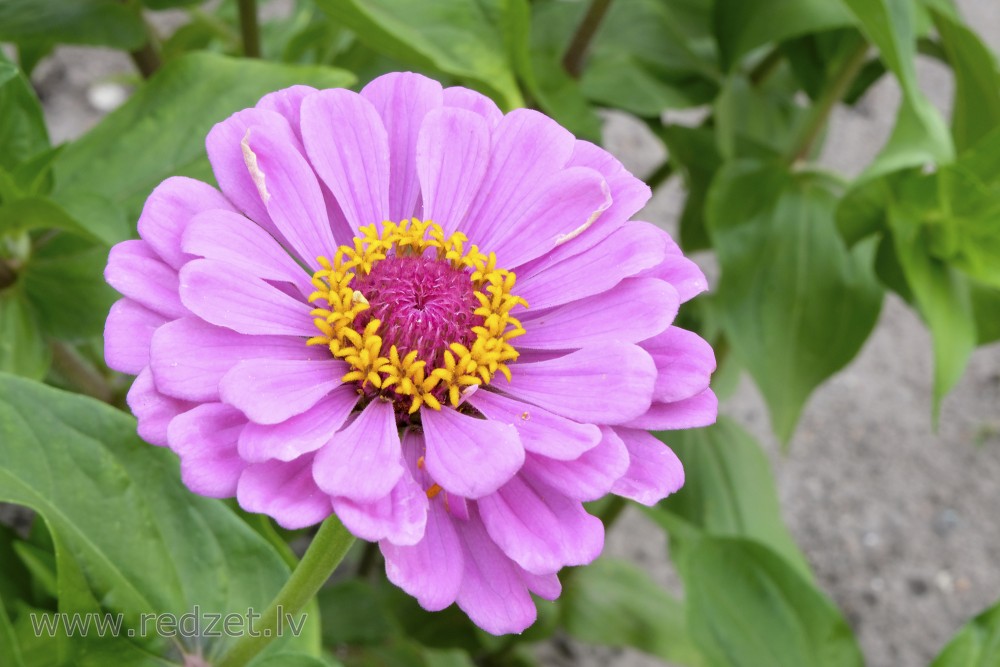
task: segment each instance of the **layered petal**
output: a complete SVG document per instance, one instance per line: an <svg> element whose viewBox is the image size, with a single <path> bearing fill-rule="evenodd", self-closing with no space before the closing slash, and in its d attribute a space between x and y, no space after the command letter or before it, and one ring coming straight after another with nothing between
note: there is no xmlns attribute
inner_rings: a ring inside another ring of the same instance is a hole
<svg viewBox="0 0 1000 667"><path fill-rule="evenodd" d="M300 113L302 102L306 97L316 92L315 88L304 85L295 85L266 95L257 103L256 108L280 114L288 123L297 138L301 141L300 118Z"/></svg>
<svg viewBox="0 0 1000 667"><path fill-rule="evenodd" d="M104 332L104 351L106 361L109 367L120 372L137 375L149 364L150 344L155 331L167 321L166 317L150 310L130 299L124 297L111 306Z"/></svg>
<svg viewBox="0 0 1000 667"><path fill-rule="evenodd" d="M330 497L317 487L312 476L313 456L307 455L291 461L269 461L249 465L240 476L236 492L237 499L241 507L248 512L263 513L273 517L282 527L292 530L303 528L324 521L332 512Z"/></svg>
<svg viewBox="0 0 1000 667"><path fill-rule="evenodd" d="M461 413L449 407L445 407L440 410L422 409L421 414L426 447L426 469L433 480L449 492L468 498L479 498L494 491L509 480L523 464L525 454L515 428L510 425L486 419L478 419Z"/></svg>
<svg viewBox="0 0 1000 667"><path fill-rule="evenodd" d="M503 117L503 114L497 105L489 98L482 94L464 87L450 87L443 90L443 100L445 106L469 110L483 117L490 128L495 127Z"/></svg>
<svg viewBox="0 0 1000 667"><path fill-rule="evenodd" d="M615 431L627 447L629 456L629 465L627 471L616 481L612 490L615 494L628 498L645 505L651 506L680 489L684 482L684 470L680 461L671 449L658 439L646 431L618 427Z"/></svg>
<svg viewBox="0 0 1000 667"><path fill-rule="evenodd" d="M389 494L373 502L357 502L348 498L332 498L333 508L338 517L353 534L365 540L374 541L384 540L397 545L414 545L421 541L428 518L428 499L426 494L408 472L404 471L396 485Z"/></svg>
<svg viewBox="0 0 1000 667"><path fill-rule="evenodd" d="M585 452L575 460L557 460L537 455L528 455L523 471L527 477L539 480L556 491L563 494L569 498L581 501L591 501L596 500L608 493L620 477L626 473L630 464L629 451L622 439L609 427L602 427L602 440L599 444Z"/></svg>
<svg viewBox="0 0 1000 667"><path fill-rule="evenodd" d="M237 449L237 439L247 419L237 410L221 403L204 403L178 416L169 423L168 440L170 447L181 458L181 478L185 485L193 492L210 497L223 498L235 495L239 478L247 464L239 456Z"/></svg>
<svg viewBox="0 0 1000 667"><path fill-rule="evenodd" d="M258 358L241 361L225 374L219 384L219 392L224 402L239 409L252 421L259 424L277 424L308 410L342 383L341 378L346 372L347 365L340 360L262 359Z"/></svg>
<svg viewBox="0 0 1000 667"><path fill-rule="evenodd" d="M615 424L627 422L644 414L649 408L656 375L656 368L650 355L636 345L611 343L603 346L585 348L558 358L532 363L518 363L508 386L504 387L505 392L523 401L537 405L558 415L583 422Z"/></svg>
<svg viewBox="0 0 1000 667"><path fill-rule="evenodd" d="M462 584L464 565L463 548L452 520L442 502L438 501L429 504L423 537L415 544L403 546L386 540L380 541L380 548L385 560L387 579L417 599L421 606L428 611L439 611L451 605L455 600Z"/></svg>
<svg viewBox="0 0 1000 667"><path fill-rule="evenodd" d="M233 206L222 194L210 185L190 178L175 176L165 180L155 188L146 201L138 221L138 231L141 238L146 241L164 263L177 270L190 258L182 251L181 238L190 220L199 213L212 210L234 212Z"/></svg>
<svg viewBox="0 0 1000 667"><path fill-rule="evenodd" d="M709 386L711 375L716 369L715 355L710 345L695 333L676 327L671 327L656 336L642 342L641 346L650 353L657 367L658 374L654 388L654 400L660 402L670 402L688 398L705 390Z"/></svg>
<svg viewBox="0 0 1000 667"><path fill-rule="evenodd" d="M341 385L325 396L309 409L280 423L271 425L249 423L241 434L239 441L240 455L248 462L261 462L270 459L289 461L316 450L329 442L336 431L341 428L357 404L358 396L355 387L348 385Z"/></svg>
<svg viewBox="0 0 1000 667"><path fill-rule="evenodd" d="M627 427L650 430L673 430L703 427L715 423L718 411L718 399L710 388L683 400L667 403L653 402L647 411L638 417L622 424Z"/></svg>
<svg viewBox="0 0 1000 667"><path fill-rule="evenodd" d="M106 281L118 292L150 310L169 318L180 317L188 313L178 296L178 273L172 268L163 262L147 242L140 240L130 240L116 244L110 251L107 265L104 274Z"/></svg>
<svg viewBox="0 0 1000 667"><path fill-rule="evenodd" d="M159 446L166 446L168 442L168 425L178 415L195 407L194 403L166 396L156 389L150 369L147 367L138 374L127 395L126 401L131 411L138 421L137 430L139 436L148 443Z"/></svg>
<svg viewBox="0 0 1000 667"><path fill-rule="evenodd" d="M336 433L332 440L317 453L313 469L314 478L319 486L330 495L348 498L360 503L372 503L381 499L392 491L404 474L399 436L392 404L388 402L375 399L348 426Z"/></svg>

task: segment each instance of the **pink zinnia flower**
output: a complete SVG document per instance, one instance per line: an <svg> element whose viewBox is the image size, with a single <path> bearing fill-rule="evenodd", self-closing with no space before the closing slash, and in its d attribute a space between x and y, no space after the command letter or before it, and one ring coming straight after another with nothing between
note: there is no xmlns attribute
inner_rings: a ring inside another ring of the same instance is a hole
<svg viewBox="0 0 1000 667"><path fill-rule="evenodd" d="M236 498L247 511L266 513L288 529L309 526L335 513L354 535L381 543L389 578L433 611L457 602L479 626L493 633L520 632L536 617L529 591L550 599L559 595L559 569L592 561L603 546L603 526L581 504L611 492L651 505L683 485L683 467L671 451L645 430L697 427L715 421L717 402L708 385L715 363L711 348L696 334L671 326L679 305L707 287L703 275L660 228L631 219L651 193L606 151L576 138L546 116L527 109L504 114L485 96L412 74L390 74L374 80L360 93L298 86L274 93L217 125L207 137L207 151L221 192L197 180L170 177L150 195L137 226L141 239L120 243L110 253L106 279L125 296L110 312L105 333L107 362L116 370L139 375L127 398L143 438L178 453L184 484L200 495Z"/></svg>

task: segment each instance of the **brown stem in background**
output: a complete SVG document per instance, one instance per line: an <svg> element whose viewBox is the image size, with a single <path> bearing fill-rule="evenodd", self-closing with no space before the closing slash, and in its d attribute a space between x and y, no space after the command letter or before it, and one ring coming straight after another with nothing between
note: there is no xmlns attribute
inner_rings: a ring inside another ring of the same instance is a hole
<svg viewBox="0 0 1000 667"><path fill-rule="evenodd" d="M591 42L605 15L611 3L611 0L593 0L588 8L571 41L563 58L562 63L565 70L570 76L576 79L580 78L583 70L583 62Z"/></svg>
<svg viewBox="0 0 1000 667"><path fill-rule="evenodd" d="M15 271L4 260L0 259L0 290L4 289L14 284L17 277Z"/></svg>
<svg viewBox="0 0 1000 667"><path fill-rule="evenodd" d="M144 45L137 50L130 52L130 57L144 79L149 79L160 67L162 63L154 37L151 31L149 31L149 37Z"/></svg>
<svg viewBox="0 0 1000 667"><path fill-rule="evenodd" d="M82 393L107 403L113 404L114 398L114 392L106 379L70 345L61 341L52 341L51 348L53 357L53 367L65 378Z"/></svg>
<svg viewBox="0 0 1000 667"><path fill-rule="evenodd" d="M238 12L239 14L244 56L249 57L257 58L261 57L260 35L256 3L256 0L238 0Z"/></svg>

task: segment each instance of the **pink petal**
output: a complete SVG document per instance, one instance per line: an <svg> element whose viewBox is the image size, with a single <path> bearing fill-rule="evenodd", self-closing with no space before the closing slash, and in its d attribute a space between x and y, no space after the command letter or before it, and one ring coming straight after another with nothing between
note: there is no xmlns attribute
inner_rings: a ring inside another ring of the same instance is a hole
<svg viewBox="0 0 1000 667"><path fill-rule="evenodd" d="M301 141L300 120L301 105L304 98L316 92L315 88L304 85L296 85L265 95L255 106L259 109L275 112L279 114L288 122L296 137Z"/></svg>
<svg viewBox="0 0 1000 667"><path fill-rule="evenodd" d="M685 257L672 239L670 239L667 248L667 253L661 263L642 272L639 276L657 278L671 283L677 290L683 303L708 289L708 282L700 267L691 260Z"/></svg>
<svg viewBox="0 0 1000 667"><path fill-rule="evenodd" d="M530 308L535 310L557 306L607 291L623 280L661 262L665 254L666 234L646 223L629 223L612 233L598 245L577 254L572 254L573 244L566 244L555 249L542 258L518 270L514 292L528 301Z"/></svg>
<svg viewBox="0 0 1000 667"><path fill-rule="evenodd" d="M426 468L432 479L448 491L467 498L478 498L494 491L509 480L524 463L524 451L515 428L509 424L467 416L449 407L440 410L422 409L421 415L426 445Z"/></svg>
<svg viewBox="0 0 1000 667"><path fill-rule="evenodd" d="M447 607L455 601L462 583L463 563L463 549L452 521L441 502L430 502L424 533L421 540L413 545L403 546L384 540L379 543L385 561L387 578L394 584L416 598L422 607L429 611L438 611Z"/></svg>
<svg viewBox="0 0 1000 667"><path fill-rule="evenodd" d="M236 494L240 506L246 511L266 514L274 518L280 526L290 530L300 529L323 521L332 513L331 499L316 486L311 473L313 459L310 454L289 462L271 461L249 465L243 472L238 483Z"/></svg>
<svg viewBox="0 0 1000 667"><path fill-rule="evenodd" d="M106 280L114 289L150 310L170 318L175 318L183 316L188 313L178 296L178 275L175 270L163 262L147 242L140 240L129 240L116 244L110 251L107 265L104 274Z"/></svg>
<svg viewBox="0 0 1000 667"><path fill-rule="evenodd" d="M507 227L522 210L519 204L527 198L539 195L543 184L565 165L571 154L575 140L569 132L541 113L527 109L516 109L502 118L492 134L491 158L482 186L467 216L468 224L462 229L472 242L486 248L485 240L493 237L496 231Z"/></svg>
<svg viewBox="0 0 1000 667"><path fill-rule="evenodd" d="M705 390L709 386L711 375L716 370L716 362L714 352L709 344L695 333L676 327L671 327L660 334L642 342L641 346L651 354L657 367L658 374L654 390L654 401L663 402L671 402L688 398Z"/></svg>
<svg viewBox="0 0 1000 667"><path fill-rule="evenodd" d="M597 446L584 453L576 460L566 461L555 460L543 456L531 455L525 463L524 474L530 478L539 480L570 498L582 501L594 501L606 495L629 467L629 453L625 445L610 427L602 427L603 438Z"/></svg>
<svg viewBox="0 0 1000 667"><path fill-rule="evenodd" d="M307 265L313 265L318 256L331 256L336 248L324 198L315 174L295 141L289 141L288 137L270 133L265 126L251 125L241 141L247 166L273 223L287 243Z"/></svg>
<svg viewBox="0 0 1000 667"><path fill-rule="evenodd" d="M123 373L136 375L149 364L150 345L154 332L167 321L165 317L146 308L131 299L123 298L111 306L104 332L104 349L105 359L109 367Z"/></svg>
<svg viewBox="0 0 1000 667"><path fill-rule="evenodd" d="M668 328L677 314L679 302L676 290L668 283L653 279L628 278L606 292L543 312L530 310L520 317L527 333L516 339L516 347L558 350L597 346L612 342L637 343L658 334Z"/></svg>
<svg viewBox="0 0 1000 667"><path fill-rule="evenodd" d="M219 384L225 374L241 361L252 359L284 359L288 360L329 359L329 351L324 348L306 346L302 339L285 336L249 336L209 324L192 315L164 325L153 335L150 352L152 369L158 388L165 393L178 398L199 401L217 401L219 397Z"/></svg>
<svg viewBox="0 0 1000 667"><path fill-rule="evenodd" d="M557 573L553 573L541 575L536 575L522 569L519 573L521 579L531 592L546 600L555 600L560 596L562 589L560 580Z"/></svg>
<svg viewBox="0 0 1000 667"><path fill-rule="evenodd" d="M340 360L262 359L241 360L225 374L220 382L219 389L223 401L239 409L252 421L259 424L277 424L308 410L342 383L341 379L347 370L346 364Z"/></svg>
<svg viewBox="0 0 1000 667"><path fill-rule="evenodd" d="M361 503L378 501L392 491L404 472L401 460L401 447L392 403L375 398L347 427L335 434L331 442L318 451L313 468L313 474L318 486L331 496L345 497Z"/></svg>
<svg viewBox="0 0 1000 667"><path fill-rule="evenodd" d="M191 219L199 213L215 209L233 212L233 207L225 197L210 185L190 178L175 176L165 180L153 190L146 201L138 222L139 236L148 243L165 263L177 270L190 258L181 249L181 237Z"/></svg>
<svg viewBox="0 0 1000 667"><path fill-rule="evenodd" d="M535 621L537 613L525 583L520 576L521 569L502 552L487 533L476 513L459 526L459 534L463 547L463 577L457 600L459 606L477 626L493 634L520 633Z"/></svg>
<svg viewBox="0 0 1000 667"><path fill-rule="evenodd" d="M563 417L589 423L623 423L642 415L649 408L656 371L652 358L638 346L620 343L611 343L602 346L585 348L558 358L534 363L517 363L512 370L512 382L503 388L505 392L525 402L532 403Z"/></svg>
<svg viewBox="0 0 1000 667"><path fill-rule="evenodd" d="M645 505L651 506L680 489L684 483L684 470L680 461L671 449L658 439L645 431L618 427L615 430L622 439L628 449L630 461L627 471L615 484L612 490L615 494L628 498Z"/></svg>
<svg viewBox="0 0 1000 667"><path fill-rule="evenodd" d="M356 502L348 498L333 498L332 502L335 513L351 533L360 538L371 541L385 540L398 545L414 545L421 541L424 533L428 515L428 499L423 489L415 482L410 474L406 471L389 494L373 502L363 503Z"/></svg>
<svg viewBox="0 0 1000 667"><path fill-rule="evenodd" d="M281 335L300 336L304 339L316 335L317 331L310 316L311 306L304 300L295 299L260 279L234 271L230 265L212 260L201 259L190 262L180 272L180 297L186 307L207 322L249 335Z"/></svg>
<svg viewBox="0 0 1000 667"><path fill-rule="evenodd" d="M137 431L142 439L153 445L164 446L168 444L168 425L176 416L193 408L195 404L165 396L156 389L151 371L147 368L142 370L136 378L127 395L127 405L138 420Z"/></svg>
<svg viewBox="0 0 1000 667"><path fill-rule="evenodd" d="M443 89L443 98L445 106L469 110L483 117L487 121L489 129L495 127L503 117L503 113L491 99L482 94L467 88L455 86Z"/></svg>
<svg viewBox="0 0 1000 667"><path fill-rule="evenodd" d="M675 430L701 427L715 423L718 411L718 399L710 388L689 398L669 403L653 402L648 411L622 425L629 427L650 430Z"/></svg>
<svg viewBox="0 0 1000 667"><path fill-rule="evenodd" d="M181 477L186 486L193 492L210 497L223 498L235 495L238 481L246 465L237 452L237 440L246 420L237 410L219 403L207 403L198 406L178 416L169 423L168 440L170 447L181 458Z"/></svg>
<svg viewBox="0 0 1000 667"><path fill-rule="evenodd" d="M306 98L302 103L301 124L304 145L311 162L320 177L336 198L351 228L357 231L360 227L386 220L389 213L390 156L388 134L375 107L359 94L343 89L322 90Z"/></svg>
<svg viewBox="0 0 1000 667"><path fill-rule="evenodd" d="M198 215L192 220L183 237L183 248L188 253L208 259L224 262L249 275L266 280L294 283L306 299L315 289L308 274L271 235L242 215L221 211L213 211Z"/></svg>
<svg viewBox="0 0 1000 667"><path fill-rule="evenodd" d="M491 391L476 391L466 400L490 420L513 425L525 450L554 459L567 460L575 459L588 450L596 446L601 440L600 430L592 424L581 424L553 414L539 407L521 402Z"/></svg>
<svg viewBox="0 0 1000 667"><path fill-rule="evenodd" d="M478 506L482 520L490 536L503 552L527 571L536 574L547 574L555 572L565 566L587 564L596 558L603 548L604 534L603 525L599 519L587 513L581 502L572 499L538 481L530 481L519 474L494 493L479 499Z"/></svg>
<svg viewBox="0 0 1000 667"><path fill-rule="evenodd" d="M296 141L294 132L286 119L276 112L264 109L252 108L240 111L214 126L206 138L207 153L216 179L223 193L237 208L270 233L281 239L247 167L242 145L247 130L252 126L266 126L275 136L292 144Z"/></svg>
<svg viewBox="0 0 1000 667"><path fill-rule="evenodd" d="M490 133L486 121L476 114L462 109L444 108L428 113L421 128L416 150L416 166L421 188L424 218L435 221L449 234L459 228L479 190L489 161Z"/></svg>
<svg viewBox="0 0 1000 667"><path fill-rule="evenodd" d="M331 440L332 436L344 423L358 402L357 391L352 385L341 385L309 409L278 424L268 425L248 423L240 436L239 445L240 455L248 462L261 462L270 459L289 461L320 448Z"/></svg>
<svg viewBox="0 0 1000 667"><path fill-rule="evenodd" d="M416 158L419 134L426 115L443 104L442 89L440 83L421 75L407 72L386 74L373 80L364 87L360 94L372 104L380 116L388 137L390 162L388 219L397 221L414 216L420 187L417 179Z"/></svg>

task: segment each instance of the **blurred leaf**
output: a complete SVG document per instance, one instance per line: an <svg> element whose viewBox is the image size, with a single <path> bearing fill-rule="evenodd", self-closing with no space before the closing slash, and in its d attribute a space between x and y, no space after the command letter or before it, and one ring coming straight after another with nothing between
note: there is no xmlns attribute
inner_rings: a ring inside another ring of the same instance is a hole
<svg viewBox="0 0 1000 667"><path fill-rule="evenodd" d="M109 308L119 296L103 279L103 270L107 262L108 250L106 246L63 234L36 250L26 265L21 277L25 294L37 314L40 327L50 336L65 339L80 339L100 335L103 331Z"/></svg>
<svg viewBox="0 0 1000 667"><path fill-rule="evenodd" d="M971 306L971 297L967 280L944 262L934 257L929 236L923 222L923 216L935 207L936 190L930 176L915 175L902 183L896 199L889 207L889 222L893 231L894 249L917 308L930 328L933 340L935 364L933 399L933 414L936 421L942 399L960 379L976 341L976 328Z"/></svg>
<svg viewBox="0 0 1000 667"><path fill-rule="evenodd" d="M976 616L957 633L929 667L996 667L1000 662L1000 602Z"/></svg>
<svg viewBox="0 0 1000 667"><path fill-rule="evenodd" d="M927 223L928 240L931 253L984 283L1000 288L1000 185L989 187L964 170L945 167L939 172L934 180L919 179L929 187L936 187L938 191L937 206L923 211L923 216Z"/></svg>
<svg viewBox="0 0 1000 667"><path fill-rule="evenodd" d="M0 663L8 667L27 667L23 660L21 648L5 604L2 593L0 595Z"/></svg>
<svg viewBox="0 0 1000 667"><path fill-rule="evenodd" d="M657 433L658 437L670 446L684 464L687 478L685 486L649 512L655 519L657 512L670 511L710 536L747 538L761 542L780 555L807 580L813 579L810 568L783 521L770 463L757 442L734 421L721 416L715 425L700 429Z"/></svg>
<svg viewBox="0 0 1000 667"><path fill-rule="evenodd" d="M686 628L683 603L667 594L644 572L629 562L608 558L601 558L585 567L576 568L568 579L562 600L563 622L568 633L586 643L618 647L632 647L663 659L693 667L704 664L701 654L691 643Z"/></svg>
<svg viewBox="0 0 1000 667"><path fill-rule="evenodd" d="M680 221L680 244L686 252L711 248L704 212L705 201L712 179L722 163L715 141L715 135L712 129L700 127L693 128L677 125L670 125L659 128L657 133L667 146L670 163L683 176L686 192L686 197Z"/></svg>
<svg viewBox="0 0 1000 667"><path fill-rule="evenodd" d="M0 372L10 373L40 380L45 374L50 362L50 353L48 344L38 327L37 321L24 294L23 289L19 283L0 291Z"/></svg>
<svg viewBox="0 0 1000 667"><path fill-rule="evenodd" d="M720 58L724 70L728 71L737 64L742 56L765 44L781 42L796 36L852 25L855 20L840 0L717 0L714 7L714 26L720 50Z"/></svg>
<svg viewBox="0 0 1000 667"><path fill-rule="evenodd" d="M800 125L805 117L805 109L795 103L788 91L766 87L754 87L743 75L732 75L726 81L714 104L717 145L719 154L727 160L745 157L765 160L787 153Z"/></svg>
<svg viewBox="0 0 1000 667"><path fill-rule="evenodd" d="M47 149L49 145L48 136L40 104L27 79L7 57L0 50L0 116L3 120L0 124L0 168L12 170L20 163ZM3 40L3 15L6 5L0 2L0 40Z"/></svg>
<svg viewBox="0 0 1000 667"><path fill-rule="evenodd" d="M57 204L50 200L40 197L27 197L0 205L0 234L14 234L42 229L56 229L69 232L90 240L98 240L92 234L71 217Z"/></svg>
<svg viewBox="0 0 1000 667"><path fill-rule="evenodd" d="M756 381L768 405L774 429L780 440L788 442L810 391L853 359L875 324L883 295L870 269L872 244L862 244L849 252L837 232L833 216L837 200L818 176L806 174L791 175L782 168L742 162L725 166L716 177L708 197L707 217L722 271L717 297L722 325L733 348Z"/></svg>
<svg viewBox="0 0 1000 667"><path fill-rule="evenodd" d="M141 0L143 5L153 10L161 10L198 4L202 3L205 0Z"/></svg>
<svg viewBox="0 0 1000 667"><path fill-rule="evenodd" d="M58 564L59 608L61 612L123 612L127 627L134 627L140 613L188 613L197 605L202 612L245 612L250 607L261 611L288 578L288 569L273 548L219 501L197 496L186 489L178 479L176 458L168 451L143 444L135 434L135 421L119 411L94 400L7 375L0 375L0 501L34 508L51 529ZM81 659L73 664L108 664L148 664L149 653L164 649L162 640L137 638L112 642L91 638L77 641ZM226 643L226 639L202 647L210 660ZM292 638L280 646L292 647Z"/></svg>
<svg viewBox="0 0 1000 667"><path fill-rule="evenodd" d="M260 656L250 662L248 667L334 667L342 664L337 661L329 659L322 659L302 653L294 653L282 651L282 652L271 653Z"/></svg>
<svg viewBox="0 0 1000 667"><path fill-rule="evenodd" d="M904 101L900 106L896 124L888 142L865 174L869 178L906 167L917 166L930 162L948 162L954 157L954 149L949 132L941 116L920 90L916 74L916 11L912 0L843 0L860 22L862 30L879 49L881 57L887 68L895 74L903 90Z"/></svg>
<svg viewBox="0 0 1000 667"><path fill-rule="evenodd" d="M132 3L126 3L119 0L74 0L70 3L63 0L4 0L0 5L0 41L20 42L62 43L100 45L129 50L139 48L146 40L146 33L139 7Z"/></svg>
<svg viewBox="0 0 1000 667"><path fill-rule="evenodd" d="M1000 289L984 286L972 280L970 285L971 293L971 298L977 329L977 345L985 345L1000 340Z"/></svg>
<svg viewBox="0 0 1000 667"><path fill-rule="evenodd" d="M331 647L347 644L375 644L385 641L396 632L386 611L369 583L359 579L350 579L322 588L318 596L324 645Z"/></svg>
<svg viewBox="0 0 1000 667"><path fill-rule="evenodd" d="M952 121L952 132L957 150L961 152L974 145L991 131L1000 126L1000 74L995 56L972 29L941 13L934 13L935 24L955 75L955 90Z"/></svg>
<svg viewBox="0 0 1000 667"><path fill-rule="evenodd" d="M372 48L404 63L424 67L431 67L456 77L490 93L502 107L509 109L524 105L498 25L504 8L502 0L443 0L415 3L410 0L318 0L318 5L335 19L348 27Z"/></svg>
<svg viewBox="0 0 1000 667"><path fill-rule="evenodd" d="M277 64L251 59L234 59L206 53L193 53L168 64L120 108L110 114L96 127L64 150L54 161L56 184L53 198L91 232L110 245L134 235L134 225L146 197L159 182L171 175L185 175L211 181L211 172L204 149L204 140L212 126L234 112L254 104L264 93L295 84L308 84L323 88L349 85L354 80L350 74L338 69Z"/></svg>
<svg viewBox="0 0 1000 667"><path fill-rule="evenodd" d="M850 628L830 601L785 561L766 547L754 541L736 538L704 537L696 542L683 559L679 568L685 583L688 625L693 638L711 667L862 667L863 660Z"/></svg>
<svg viewBox="0 0 1000 667"><path fill-rule="evenodd" d="M475 664L467 653L457 649L430 649L412 641L400 640L381 646L368 646L352 652L345 660L347 667L471 667Z"/></svg>

